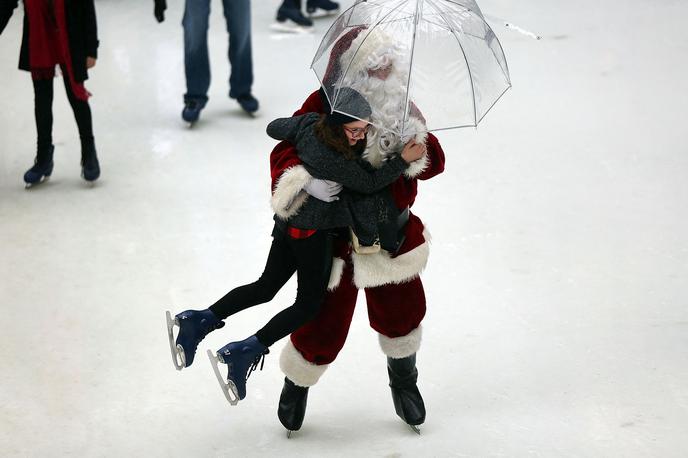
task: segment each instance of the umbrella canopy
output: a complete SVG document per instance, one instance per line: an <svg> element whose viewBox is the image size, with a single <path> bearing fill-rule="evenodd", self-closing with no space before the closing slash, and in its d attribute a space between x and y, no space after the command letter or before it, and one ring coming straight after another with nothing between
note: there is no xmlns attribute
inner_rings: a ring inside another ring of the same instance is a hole
<svg viewBox="0 0 688 458"><path fill-rule="evenodd" d="M376 126L407 138L417 132L476 126L511 85L507 64L501 45L474 0L370 0L357 2L337 18L322 40L311 66L321 83L333 111L341 111L338 106L338 91L343 87L357 88L365 83L369 89L370 78L385 79L391 70L395 76L395 82L405 94L397 104L394 120L376 118L374 105L372 121ZM409 123L409 119L415 117L421 120L420 124Z"/></svg>

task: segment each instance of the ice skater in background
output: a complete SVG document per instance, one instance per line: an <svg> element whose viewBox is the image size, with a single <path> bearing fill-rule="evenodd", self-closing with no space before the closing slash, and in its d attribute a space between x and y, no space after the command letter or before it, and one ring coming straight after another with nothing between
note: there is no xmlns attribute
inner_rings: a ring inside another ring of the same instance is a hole
<svg viewBox="0 0 688 458"><path fill-rule="evenodd" d="M96 65L98 44L96 16L93 0L25 0L23 35L20 53L19 68L31 72L35 97L35 117L37 132L37 149L34 165L23 175L27 188L51 177L54 163L53 159L54 147L52 140L53 116L52 112L53 86L56 65L60 66L67 96L77 122L81 143L81 174L85 180L92 183L100 176L100 169L95 146L92 123L92 115L88 101L89 93L83 85L88 76L87 70ZM0 0L0 34L2 33L18 4L18 0Z"/></svg>
<svg viewBox="0 0 688 458"><path fill-rule="evenodd" d="M339 12L339 3L329 0L307 0L306 5L306 10L308 17L304 16L302 9L302 4L301 0L283 0L278 8L276 16L276 22L270 27L274 30L281 32L308 32L312 31L313 22L312 19L334 15Z"/></svg>
<svg viewBox="0 0 688 458"><path fill-rule="evenodd" d="M305 191L297 197L300 212L286 219L275 218L272 244L264 271L256 282L235 288L208 309L199 311L187 310L172 318L167 311L168 333L174 364L179 370L192 364L198 344L210 332L225 326L222 320L244 309L270 301L296 271L298 285L295 303L272 318L264 327L246 339L228 344L210 356L216 375L229 402L235 404L246 396L246 379L261 361L271 345L300 327L318 313L329 282L332 263L333 229L352 227L359 237L374 244L380 224L384 224L385 214L396 219L392 202L375 193L399 178L411 162L424 155L424 146L410 142L399 155L392 157L379 169L365 168L359 159L366 146L366 134L371 108L358 92L344 87L340 93L346 115L338 112L322 115L311 113L299 117L278 119L268 124L267 133L275 139L293 141L305 166L313 178L311 186L329 185L324 180L334 180L347 188L338 199L327 202L309 197ZM229 365L226 384L219 371L218 362ZM179 326L179 333L175 341L173 331L175 325Z"/></svg>
<svg viewBox="0 0 688 458"><path fill-rule="evenodd" d="M210 9L210 0L186 0L182 23L184 31L185 72L187 91L184 95L184 107L181 115L183 120L191 124L197 122L208 100L207 92L210 86L211 74L208 45L208 36ZM229 80L229 98L236 99L242 110L251 115L258 111L260 102L252 95L253 73L251 35L251 19L250 0L223 0L224 15L229 36L229 44L228 57L231 68ZM154 16L158 22L164 22L167 5L166 0L154 0Z"/></svg>

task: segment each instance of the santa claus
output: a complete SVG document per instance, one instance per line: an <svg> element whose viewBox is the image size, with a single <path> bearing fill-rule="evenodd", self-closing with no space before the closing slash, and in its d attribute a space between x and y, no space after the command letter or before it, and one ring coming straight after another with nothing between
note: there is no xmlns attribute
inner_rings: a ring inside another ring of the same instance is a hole
<svg viewBox="0 0 688 458"><path fill-rule="evenodd" d="M416 354L420 347L422 330L421 323L426 311L426 302L420 275L427 262L429 251L429 235L420 219L410 211L417 194L418 181L434 177L444 170L444 154L436 137L425 131L425 122L420 112L406 97L408 74L407 50L382 32L359 27L344 33L334 45L322 89L311 94L295 115L311 112L330 112L332 95L338 87L349 86L363 94L371 105L373 126L368 135L368 145L363 158L378 168L389 155L398 153L411 137L426 146L426 155L414 163L389 189L400 214L398 248L394 253L385 250L364 254L352 250L350 240L340 240L334 261L328 292L319 314L316 318L292 334L281 354L280 365L286 376L277 414L288 431L299 430L304 418L308 391L319 379L344 345L352 318L359 288L365 290L370 325L378 333L381 349L387 357L387 364L395 410L404 421L415 429L425 421L425 407L417 385ZM338 190L311 177L300 162L292 145L283 141L271 152L272 206L277 216L287 218L297 212L307 198L333 199Z"/></svg>

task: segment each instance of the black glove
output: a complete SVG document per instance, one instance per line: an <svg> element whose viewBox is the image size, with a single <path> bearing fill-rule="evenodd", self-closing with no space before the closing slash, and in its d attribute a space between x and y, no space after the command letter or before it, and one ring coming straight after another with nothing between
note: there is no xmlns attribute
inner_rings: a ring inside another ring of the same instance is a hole
<svg viewBox="0 0 688 458"><path fill-rule="evenodd" d="M154 15L156 19L159 23L163 22L165 18L164 15L164 11L167 9L166 0L154 0Z"/></svg>

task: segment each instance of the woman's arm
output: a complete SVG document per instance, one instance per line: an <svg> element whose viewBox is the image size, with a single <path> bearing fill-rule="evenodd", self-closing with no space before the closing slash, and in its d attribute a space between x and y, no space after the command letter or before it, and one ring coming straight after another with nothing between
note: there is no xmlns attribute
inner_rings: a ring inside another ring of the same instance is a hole
<svg viewBox="0 0 688 458"><path fill-rule="evenodd" d="M85 29L86 33L85 39L86 41L85 46L86 56L97 60L98 55L97 52L99 44L97 29L97 24L94 0L87 0L85 3L86 15L85 13L86 27Z"/></svg>

